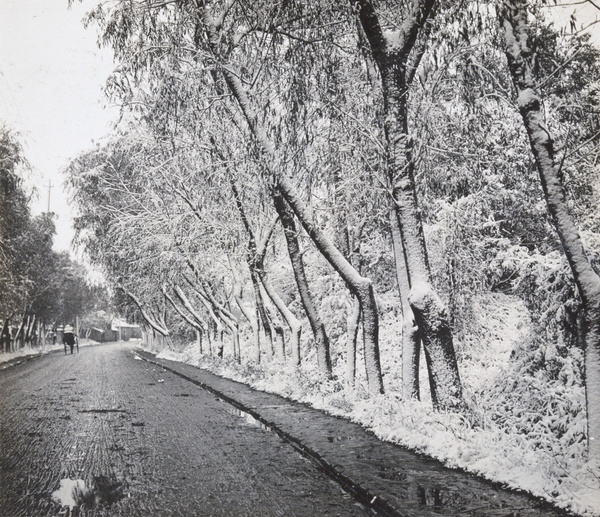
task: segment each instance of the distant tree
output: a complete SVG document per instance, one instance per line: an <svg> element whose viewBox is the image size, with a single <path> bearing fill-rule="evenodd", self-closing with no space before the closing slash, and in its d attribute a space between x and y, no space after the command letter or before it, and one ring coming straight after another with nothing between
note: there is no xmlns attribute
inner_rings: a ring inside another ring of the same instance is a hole
<svg viewBox="0 0 600 517"><path fill-rule="evenodd" d="M30 214L28 206L28 199L22 183L21 167L28 167L21 146L16 135L5 126L1 124L0 129L0 293L0 317L4 323L20 310L19 287L22 281L16 269L22 258L18 249L20 236L27 231L30 220Z"/></svg>
<svg viewBox="0 0 600 517"><path fill-rule="evenodd" d="M27 166L21 146L13 133L4 127L0 129L0 201L2 208L0 216L0 320L2 327L2 349L14 348L33 343L34 336L42 338L47 325L74 321L77 316L82 316L94 303L92 291L87 281L87 276L83 267L73 262L66 253L57 253L52 249L55 232L53 214L47 213L36 216L31 215L28 206L28 197L22 185L23 168Z"/></svg>

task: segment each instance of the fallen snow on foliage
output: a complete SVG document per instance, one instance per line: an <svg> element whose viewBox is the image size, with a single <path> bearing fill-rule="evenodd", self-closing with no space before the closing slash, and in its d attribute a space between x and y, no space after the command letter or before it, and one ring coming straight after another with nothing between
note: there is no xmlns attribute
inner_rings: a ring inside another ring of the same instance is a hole
<svg viewBox="0 0 600 517"><path fill-rule="evenodd" d="M176 352L172 350L166 349L164 349L157 354L157 357L163 359L175 361L181 361L184 359L183 363L188 361L185 361L185 355L187 354L180 352Z"/></svg>
<svg viewBox="0 0 600 517"><path fill-rule="evenodd" d="M527 309L522 301L497 293L492 293L475 298L473 302L473 320L472 325L479 329L478 335L485 335L485 341L475 337L465 337L462 342L458 343L462 380L466 388L472 391L479 391L490 385L504 370L516 343L520 343L526 339L530 330L531 322Z"/></svg>
<svg viewBox="0 0 600 517"><path fill-rule="evenodd" d="M359 423L384 439L438 459L450 467L458 467L513 488L522 489L581 515L600 515L600 470L585 463L585 440L581 439L585 429L583 388L576 383L561 385L536 384L537 378L521 379L519 372L511 370L511 354L526 339L532 328L527 310L521 301L503 294L487 294L473 301L473 328L477 328L476 336L467 336L457 342L460 369L470 412L463 414L433 412L426 395L423 402L401 399L398 364L384 366L386 394L369 397L360 375L355 388L348 388L340 381L323 381L313 361L306 360L300 369L265 358L264 364L239 364L227 357L223 359L199 355L195 343L181 352L163 350L158 357L192 364L267 392L276 393ZM534 400L558 402L531 423L531 415L522 416L520 409L506 406L514 376L519 388ZM557 427L556 419L565 418L567 428L558 436L549 430ZM395 345L386 336L390 329L382 332L382 349ZM343 379L343 360L333 370L339 379ZM421 370L423 390L427 396L425 371ZM514 432L519 425L531 426L520 432ZM551 357L552 345L544 352ZM576 413L563 415L574 408Z"/></svg>

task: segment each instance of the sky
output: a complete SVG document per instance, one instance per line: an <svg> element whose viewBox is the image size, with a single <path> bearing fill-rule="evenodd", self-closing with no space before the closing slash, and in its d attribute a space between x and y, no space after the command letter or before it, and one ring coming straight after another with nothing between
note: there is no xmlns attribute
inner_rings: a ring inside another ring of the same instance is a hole
<svg viewBox="0 0 600 517"><path fill-rule="evenodd" d="M117 108L106 106L101 89L111 71L115 68L110 51L97 49L95 28L84 29L81 20L94 5L95 0L87 0L67 10L67 0L0 0L0 119L9 127L19 132L25 151L25 155L34 168L30 180L38 190L38 196L33 202L32 210L35 215L48 209L48 181L53 185L50 191L50 211L57 213L55 250L68 250L73 236L71 217L61 171L72 157L90 148L110 130L110 122L117 117Z"/></svg>

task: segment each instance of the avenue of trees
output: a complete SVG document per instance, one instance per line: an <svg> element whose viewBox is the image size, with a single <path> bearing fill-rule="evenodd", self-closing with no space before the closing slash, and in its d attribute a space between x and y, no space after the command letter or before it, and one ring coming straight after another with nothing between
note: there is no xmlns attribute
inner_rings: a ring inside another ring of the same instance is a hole
<svg viewBox="0 0 600 517"><path fill-rule="evenodd" d="M521 298L531 313L535 330L514 356L514 371L557 382L586 384L590 457L600 459L600 233L598 156L600 85L600 54L585 32L546 23L547 7L519 0L499 2L371 1L126 0L100 4L86 20L98 28L100 43L113 47L118 67L107 83L107 96L122 107L122 118L107 142L73 160L67 171L77 215L78 241L113 285L125 309L138 311L149 336L165 345L194 340L202 351L242 363L315 364L325 381L337 380L350 387L359 381L372 396L398 384L405 398L419 398L423 390L419 361L424 356L431 402L437 410L468 411L460 364L485 337L474 322L472 301L481 293L504 293ZM509 388L501 393L511 405Z"/></svg>
<svg viewBox="0 0 600 517"><path fill-rule="evenodd" d="M44 213L37 216L32 215L29 208L30 193L25 188L23 179L28 167L18 136L0 124L0 235L0 352L11 352L27 346L39 346L51 327L73 322L92 308L98 299L98 291L87 284L85 268L71 260L67 252L57 252L52 249L55 227L52 214Z"/></svg>

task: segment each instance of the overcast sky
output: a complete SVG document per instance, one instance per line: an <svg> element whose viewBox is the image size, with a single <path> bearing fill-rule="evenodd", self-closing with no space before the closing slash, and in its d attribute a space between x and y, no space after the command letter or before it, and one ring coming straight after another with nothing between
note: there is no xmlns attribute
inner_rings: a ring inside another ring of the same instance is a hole
<svg viewBox="0 0 600 517"><path fill-rule="evenodd" d="M66 0L0 0L0 118L10 127L20 132L26 156L35 169L33 179L39 191L39 197L33 208L35 214L47 209L49 179L54 186L51 190L50 210L58 214L56 248L63 250L69 249L72 233L66 196L62 187L63 176L59 172L73 156L93 146L92 140L97 140L108 132L110 119L116 116L116 109L105 109L101 88L114 66L109 51L97 49L94 28L84 29L81 20L94 4L95 0L84 0L83 4L78 3L68 10Z"/></svg>

